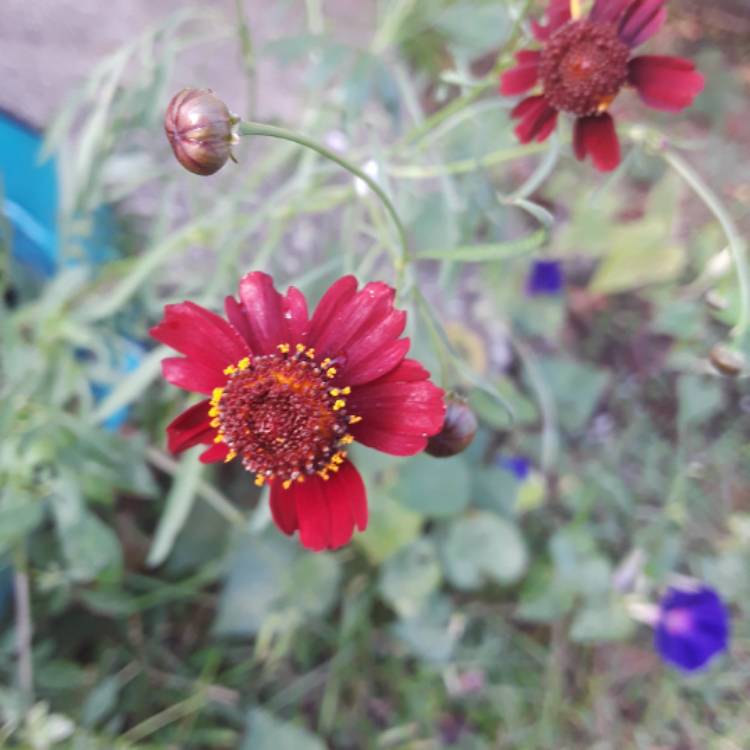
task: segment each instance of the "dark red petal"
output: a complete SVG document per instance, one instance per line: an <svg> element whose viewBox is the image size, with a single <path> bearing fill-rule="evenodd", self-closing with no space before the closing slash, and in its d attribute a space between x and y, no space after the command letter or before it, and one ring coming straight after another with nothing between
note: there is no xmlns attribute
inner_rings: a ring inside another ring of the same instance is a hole
<svg viewBox="0 0 750 750"><path fill-rule="evenodd" d="M201 454L199 458L202 463L207 464L213 463L225 460L229 452L228 446L222 442L223 443L214 444Z"/></svg>
<svg viewBox="0 0 750 750"><path fill-rule="evenodd" d="M287 324L289 343L294 344L302 341L305 335L309 324L307 304L305 297L299 290L294 287L289 287L286 296L282 298L282 304L283 314Z"/></svg>
<svg viewBox="0 0 750 750"><path fill-rule="evenodd" d="M525 98L511 112L512 118L520 118L520 122L515 129L517 135L521 143L528 143L535 139L540 142L544 141L554 130L557 119L557 111L547 101L543 95Z"/></svg>
<svg viewBox="0 0 750 750"><path fill-rule="evenodd" d="M580 160L584 159L586 155L590 155L596 168L604 172L613 170L620 164L620 147L613 118L607 113L600 115L578 118L575 124L573 145L576 157Z"/></svg>
<svg viewBox="0 0 750 750"><path fill-rule="evenodd" d="M369 384L354 389L348 402L351 412L362 417L361 426L369 425L401 434L420 434L435 435L442 427L445 411L443 391L428 380L403 383L393 382L374 385Z"/></svg>
<svg viewBox="0 0 750 750"><path fill-rule="evenodd" d="M408 435L398 434L385 430L378 429L371 426L365 427L363 422L353 426L351 431L355 438L364 445L387 454L397 456L412 456L425 450L429 438L419 435Z"/></svg>
<svg viewBox="0 0 750 750"><path fill-rule="evenodd" d="M501 76L500 89L500 93L507 96L515 95L526 92L534 86L538 80L538 71L541 52L528 50L523 50L516 53L516 58L518 62L517 66L508 70Z"/></svg>
<svg viewBox="0 0 750 750"><path fill-rule="evenodd" d="M208 415L210 403L207 399L196 404L180 414L167 426L168 449L173 453L177 453L199 444L211 442L216 433L215 429L210 426L210 419Z"/></svg>
<svg viewBox="0 0 750 750"><path fill-rule="evenodd" d="M664 6L666 0L633 0L622 16L619 28L619 35L623 42L634 48L643 43L657 33L666 20L667 12Z"/></svg>
<svg viewBox="0 0 750 750"><path fill-rule="evenodd" d="M418 361L410 359L405 359L397 368L386 375L378 379L377 384L381 384L389 382L408 382L424 380L428 380L430 376L429 371L421 365Z"/></svg>
<svg viewBox="0 0 750 750"><path fill-rule="evenodd" d="M271 276L262 272L250 272L241 279L239 287L240 298L244 308L248 324L250 346L255 353L267 354L275 351L277 346L282 343L289 343L289 333L284 314L285 310L283 298L275 288Z"/></svg>
<svg viewBox="0 0 750 750"><path fill-rule="evenodd" d="M247 343L252 350L251 338L252 340L252 332L243 306L232 296L225 297L225 310L226 316L231 324L240 334Z"/></svg>
<svg viewBox="0 0 750 750"><path fill-rule="evenodd" d="M589 15L590 20L599 23L606 23L615 24L620 18L627 7L631 4L632 0L596 0L596 1Z"/></svg>
<svg viewBox="0 0 750 750"><path fill-rule="evenodd" d="M162 372L165 379L171 384L186 390L206 394L211 394L214 388L221 387L226 383L226 376L217 370L207 367L198 361L180 357L173 357L162 360Z"/></svg>
<svg viewBox="0 0 750 750"><path fill-rule="evenodd" d="M570 0L550 0L546 13L547 23L543 26L533 20L532 25L532 29L535 36L539 41L545 41L561 27L571 20L570 5Z"/></svg>
<svg viewBox="0 0 750 750"><path fill-rule="evenodd" d="M369 357L376 356L403 333L406 322L406 312L394 309L359 337L349 343L346 352L347 359L346 364L348 372L357 371Z"/></svg>
<svg viewBox="0 0 750 750"><path fill-rule="evenodd" d="M402 362L410 347L410 339L406 338L392 341L377 351L373 351L371 355L358 361L355 365L349 364L342 369L341 382L353 386L357 386L374 381L391 371Z"/></svg>
<svg viewBox="0 0 750 750"><path fill-rule="evenodd" d="M354 296L357 288L357 279L350 275L339 279L328 289L319 302L310 322L308 340L313 347L322 334L330 328L337 317L341 308L347 305Z"/></svg>
<svg viewBox="0 0 750 750"><path fill-rule="evenodd" d="M270 493L270 508L273 519L279 529L285 534L290 535L294 533L298 527L295 496L296 488L294 492L291 486L288 491L284 489L281 481L274 481L271 486Z"/></svg>
<svg viewBox="0 0 750 750"><path fill-rule="evenodd" d="M221 372L228 365L236 362L249 354L246 344L238 332L224 319L200 306L188 301L180 304L166 305L164 319L150 330L150 334L159 341L207 367Z"/></svg>
<svg viewBox="0 0 750 750"><path fill-rule="evenodd" d="M696 71L692 61L682 58L666 56L639 56L629 61L629 82L634 86L645 103L656 109L673 112L679 111L691 105L696 97L704 89L704 77Z"/></svg>
<svg viewBox="0 0 750 750"><path fill-rule="evenodd" d="M319 356L336 356L345 350L350 342L355 342L370 329L378 325L393 308L394 290L383 282L374 282L366 285L361 290L350 297L342 295L339 303L318 328L311 328L309 342L316 350ZM317 309L313 321L314 326L317 315Z"/></svg>
<svg viewBox="0 0 750 750"><path fill-rule="evenodd" d="M352 464L347 461L341 467L339 472L326 481L316 475L305 479L303 483L294 483L286 492L293 497L295 503L301 543L307 548L316 551L341 547L350 541L355 527L365 530L367 523L366 491L360 475Z"/></svg>

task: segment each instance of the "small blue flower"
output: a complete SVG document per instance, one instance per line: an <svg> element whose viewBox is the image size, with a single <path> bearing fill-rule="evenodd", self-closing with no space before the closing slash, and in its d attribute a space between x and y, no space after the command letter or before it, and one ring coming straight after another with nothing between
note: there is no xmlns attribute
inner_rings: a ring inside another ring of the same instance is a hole
<svg viewBox="0 0 750 750"><path fill-rule="evenodd" d="M729 618L727 610L715 591L708 587L704 586L696 590L668 589L660 604L659 618L656 624L653 644L663 660L683 671L692 672L705 666L712 657L727 649L729 637Z"/></svg>
<svg viewBox="0 0 750 750"><path fill-rule="evenodd" d="M531 468L529 461L524 457L518 456L501 457L500 464L503 468L512 473L515 477L521 481L526 480L530 474Z"/></svg>
<svg viewBox="0 0 750 750"><path fill-rule="evenodd" d="M554 260L537 260L533 264L526 283L526 293L532 296L545 295L555 295L561 292L564 285L564 279L562 267L560 261Z"/></svg>

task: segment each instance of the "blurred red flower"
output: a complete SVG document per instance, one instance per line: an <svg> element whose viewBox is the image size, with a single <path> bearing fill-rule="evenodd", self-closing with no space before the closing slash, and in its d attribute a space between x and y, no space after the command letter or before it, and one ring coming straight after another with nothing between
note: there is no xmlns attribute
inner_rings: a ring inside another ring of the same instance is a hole
<svg viewBox="0 0 750 750"><path fill-rule="evenodd" d="M609 107L625 85L633 86L647 106L663 111L676 112L688 107L704 87L704 78L687 59L658 55L631 56L632 49L645 42L659 31L666 18L665 0L596 0L588 17L572 19L570 0L551 0L546 15L547 23L543 26L533 21L533 33L542 46L541 50L522 50L516 54L518 65L501 76L500 92L505 95L523 94L541 83L543 93L525 98L512 110L512 117L520 119L515 131L521 142L544 141L555 129L559 111L576 115L573 143L574 152L579 160L589 155L600 171L611 171L620 164L620 146Z"/></svg>
<svg viewBox="0 0 750 750"><path fill-rule="evenodd" d="M299 529L302 546L315 550L338 548L350 541L355 527L362 531L367 527L368 511L364 484L346 449L355 439L365 445L401 457L423 451L429 438L442 428L445 410L442 390L430 382L428 373L417 361L405 358L411 342L402 336L407 313L393 308L394 289L378 281L358 290L354 276L342 277L328 289L310 318L304 295L292 286L282 297L267 274L254 271L240 279L239 301L230 295L225 302L227 320L192 302L165 306L164 320L150 330L153 337L184 355L163 360L163 377L173 385L209 396L179 415L167 428L169 450L176 453L199 444L210 445L200 456L204 463L240 459L259 485L270 484L270 507L276 525L289 536Z"/></svg>

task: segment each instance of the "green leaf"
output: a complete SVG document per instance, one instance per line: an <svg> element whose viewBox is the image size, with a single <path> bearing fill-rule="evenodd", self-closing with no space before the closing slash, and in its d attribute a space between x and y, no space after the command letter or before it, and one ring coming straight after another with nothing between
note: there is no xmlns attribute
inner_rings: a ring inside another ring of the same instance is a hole
<svg viewBox="0 0 750 750"><path fill-rule="evenodd" d="M592 292L603 294L614 294L640 288L649 284L665 282L677 279L685 265L685 253L683 247L670 239L663 219L651 219L639 223L614 228L609 231L608 242L609 251L596 272L589 286Z"/></svg>
<svg viewBox="0 0 750 750"><path fill-rule="evenodd" d="M421 259L449 260L463 262L488 262L503 261L528 254L542 246L547 239L547 233L545 229L540 229L525 237L519 239L502 242L460 246L441 249L430 249L419 251L416 256Z"/></svg>
<svg viewBox="0 0 750 750"><path fill-rule="evenodd" d="M382 596L398 613L403 618L414 616L419 612L423 604L436 589L441 579L440 567L435 549L431 541L423 538L398 553L387 561L380 572L379 589Z"/></svg>
<svg viewBox="0 0 750 750"><path fill-rule="evenodd" d="M444 517L460 513L468 505L470 489L470 479L468 469L461 456L448 459L435 459L425 455L418 455L404 464L397 484L393 490L395 497L409 508L427 517Z"/></svg>
<svg viewBox="0 0 750 750"><path fill-rule="evenodd" d="M341 572L336 558L327 554L306 555L302 553L295 562L284 571L280 606L286 609L295 611L304 617L309 616L322 616L332 607L335 602L341 577Z"/></svg>
<svg viewBox="0 0 750 750"><path fill-rule="evenodd" d="M247 717L247 729L240 750L326 750L325 746L321 740L307 730L292 724L279 720L270 713L256 707L250 711Z"/></svg>
<svg viewBox="0 0 750 750"><path fill-rule="evenodd" d="M151 548L148 555L147 564L151 567L156 567L162 564L169 554L179 533L188 517L194 502L203 467L199 460L197 452L184 456L180 463L180 469L165 500L165 509L161 516Z"/></svg>
<svg viewBox="0 0 750 750"><path fill-rule="evenodd" d="M0 556L9 550L37 527L44 517L46 504L30 494L23 492L7 490L0 498Z"/></svg>
<svg viewBox="0 0 750 750"><path fill-rule="evenodd" d="M418 537L422 522L421 516L407 509L401 504L387 496L370 494L370 513L367 532L354 536L354 542L363 549L370 562L374 565L380 565L394 554Z"/></svg>
<svg viewBox="0 0 750 750"><path fill-rule="evenodd" d="M80 494L80 490L74 479L63 475L57 482L56 491L49 497L56 524L57 533L67 565L68 573L73 580L84 582L93 580L100 573L109 567L120 571L122 564L122 556L119 540L114 532L96 516L87 509Z"/></svg>
<svg viewBox="0 0 750 750"><path fill-rule="evenodd" d="M723 401L722 387L716 378L704 377L693 375L682 375L678 383L679 405L679 422L681 431L691 426L704 421L714 415L721 408Z"/></svg>
<svg viewBox="0 0 750 750"><path fill-rule="evenodd" d="M613 600L596 605L589 605L576 614L571 627L570 635L572 640L579 642L599 642L625 639L631 635L634 629L634 623L622 602Z"/></svg>
<svg viewBox="0 0 750 750"><path fill-rule="evenodd" d="M479 512L456 522L451 526L442 554L447 578L455 586L464 590L477 589L487 582L507 584L517 581L524 573L527 563L527 551L523 538L514 523L487 512Z"/></svg>
<svg viewBox="0 0 750 750"><path fill-rule="evenodd" d="M452 610L450 602L446 597L433 596L424 605L416 615L398 621L393 626L393 633L418 657L430 663L444 663L451 658L456 644L457 636L449 627Z"/></svg>

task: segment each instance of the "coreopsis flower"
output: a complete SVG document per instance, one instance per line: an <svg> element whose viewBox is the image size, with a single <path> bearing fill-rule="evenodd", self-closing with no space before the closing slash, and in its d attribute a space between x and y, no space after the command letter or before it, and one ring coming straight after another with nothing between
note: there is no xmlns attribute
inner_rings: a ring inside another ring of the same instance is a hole
<svg viewBox="0 0 750 750"><path fill-rule="evenodd" d="M442 390L430 382L428 373L417 361L405 358L410 344L402 335L407 314L393 307L394 290L381 282L369 283L358 291L354 276L342 277L329 288L310 317L304 297L295 287L280 295L269 275L254 271L240 279L239 300L230 295L225 302L226 319L190 301L166 306L164 319L150 331L153 337L184 355L163 360L164 379L178 387L207 396L177 417L167 428L169 450L176 453L199 444L210 446L200 455L204 463L239 460L258 486L270 485L270 507L275 524L288 536L299 530L301 544L312 550L340 547L349 541L355 527L362 531L367 527L368 511L364 483L347 454L353 440L391 455L408 456L424 450L429 437L441 430L445 411Z"/></svg>
<svg viewBox="0 0 750 750"><path fill-rule="evenodd" d="M436 458L443 458L457 455L464 451L472 442L478 429L478 421L474 412L465 400L455 395L446 398L446 411L442 429L430 438L425 451Z"/></svg>
<svg viewBox="0 0 750 750"><path fill-rule="evenodd" d="M657 651L665 661L681 670L689 672L699 669L706 665L711 658L727 649L729 636L729 619L727 611L717 593L707 586L701 586L691 590L670 588L660 602L658 618L655 625L654 644Z"/></svg>
<svg viewBox="0 0 750 750"><path fill-rule="evenodd" d="M703 89L704 80L691 61L683 58L657 55L632 56L632 50L656 34L666 19L665 0L596 0L587 17L580 17L579 0L551 0L546 15L547 25L533 24L533 32L542 49L521 50L516 56L519 65L503 74L499 91L506 96L526 93L540 84L541 93L523 99L511 113L520 121L515 130L520 142L543 141L555 130L559 111L576 116L573 141L574 154L580 161L589 154L598 170L610 171L620 164L620 147L613 119L608 110L623 88L632 86L648 106L663 111L676 112L688 107Z"/></svg>
<svg viewBox="0 0 750 750"><path fill-rule="evenodd" d="M209 89L196 89L186 88L176 94L168 106L165 117L164 126L167 137L175 155L181 165L191 172L204 176L213 174L223 167L227 160L232 157L232 145L238 140L233 129L238 119L231 114L225 104Z"/></svg>
<svg viewBox="0 0 750 750"><path fill-rule="evenodd" d="M557 295L562 289L564 285L564 278L562 268L560 261L554 260L537 260L533 264L526 282L526 291L529 296L551 295Z"/></svg>

